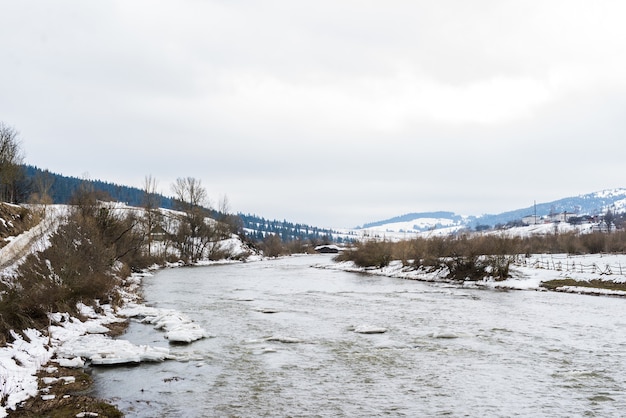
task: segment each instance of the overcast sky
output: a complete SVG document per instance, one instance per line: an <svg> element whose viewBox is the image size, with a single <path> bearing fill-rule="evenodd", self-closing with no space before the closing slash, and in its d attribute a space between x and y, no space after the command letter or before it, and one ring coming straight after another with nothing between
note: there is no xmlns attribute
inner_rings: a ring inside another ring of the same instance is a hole
<svg viewBox="0 0 626 418"><path fill-rule="evenodd" d="M171 195L171 184L178 176L200 178L214 205L226 195L232 211L326 227L350 227L411 212L449 210L466 216L501 212L566 197L626 185L626 2L619 0L493 1L239 0L0 1L0 120L19 130L27 163L59 173L140 187L148 174L158 179L160 192Z"/></svg>

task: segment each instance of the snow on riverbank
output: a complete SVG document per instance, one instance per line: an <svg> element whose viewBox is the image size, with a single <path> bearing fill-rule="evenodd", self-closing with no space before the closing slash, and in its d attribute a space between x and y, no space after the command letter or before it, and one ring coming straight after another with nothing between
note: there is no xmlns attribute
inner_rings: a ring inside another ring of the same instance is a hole
<svg viewBox="0 0 626 418"><path fill-rule="evenodd" d="M554 290L565 292L612 296L626 296L626 291L592 287L587 284L592 280L597 280L616 283L626 283L626 255L618 254L573 255L561 254L552 255L539 254L528 257L519 257L516 263L511 266L511 277L505 280L497 281L493 278L487 277L479 281L468 281L463 284L469 287L484 287L498 289L531 290L546 290L541 284L553 280L570 279L581 283L581 286L561 286ZM402 266L401 261L393 261L386 268L358 267L352 262L343 262L317 265L313 267L377 275L389 277L432 282L448 282L445 270L429 271Z"/></svg>
<svg viewBox="0 0 626 418"><path fill-rule="evenodd" d="M99 314L91 307L84 305L79 306L82 316L88 319L83 321L63 313L55 313L51 315L52 324L49 329L49 338L37 330L29 329L23 332L24 336L13 332L15 341L0 349L0 373L2 405L0 407L0 417L6 417L9 409L15 409L18 404L38 394L36 373L45 364L52 361L64 367L80 368L86 364L99 365L132 364L173 359L168 348L133 344L123 339L114 339L104 334L109 331L108 325L126 321L130 318L136 318L147 324L152 324L156 329L164 331L164 335L170 342L189 343L208 336L207 332L184 315L174 310L157 309L132 302L128 302L122 310L114 311L110 305L101 305ZM136 285L139 275L135 275L128 281Z"/></svg>
<svg viewBox="0 0 626 418"><path fill-rule="evenodd" d="M15 341L0 349L0 379L2 384L0 392L2 399L2 406L0 406L0 417L7 417L7 408L14 408L19 403L38 394L37 380L35 375L41 366L47 363L53 355L53 350L47 346L48 339L35 330L30 329L24 331L24 336L13 333Z"/></svg>

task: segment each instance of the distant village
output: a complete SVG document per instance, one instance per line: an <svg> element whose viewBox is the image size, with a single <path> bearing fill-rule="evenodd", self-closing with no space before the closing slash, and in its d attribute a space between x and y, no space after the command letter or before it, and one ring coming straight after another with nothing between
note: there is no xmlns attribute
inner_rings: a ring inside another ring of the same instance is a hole
<svg viewBox="0 0 626 418"><path fill-rule="evenodd" d="M573 225L591 225L591 230L594 232L608 232L620 229L621 225L617 225L614 221L614 216L610 211L603 215L580 215L575 213L564 211L565 212L553 213L544 216L532 215L528 215L522 218L522 222L525 226L529 226L545 224L557 224L562 222L566 222Z"/></svg>

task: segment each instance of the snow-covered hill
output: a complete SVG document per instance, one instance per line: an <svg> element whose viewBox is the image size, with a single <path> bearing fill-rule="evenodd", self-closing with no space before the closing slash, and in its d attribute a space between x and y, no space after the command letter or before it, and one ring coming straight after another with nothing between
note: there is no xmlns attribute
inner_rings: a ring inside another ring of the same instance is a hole
<svg viewBox="0 0 626 418"><path fill-rule="evenodd" d="M477 216L464 216L451 212L442 211L438 212L412 213L364 225L354 230L358 236L392 236L441 235L455 232L464 229L474 229L481 226L493 227L499 224L503 225L511 222L520 221L527 216L536 215L540 218L546 218L553 214L559 214L566 213L581 216L587 215L592 216L605 214L609 210L615 213L626 212L626 188L605 190L534 205L497 214L485 214Z"/></svg>

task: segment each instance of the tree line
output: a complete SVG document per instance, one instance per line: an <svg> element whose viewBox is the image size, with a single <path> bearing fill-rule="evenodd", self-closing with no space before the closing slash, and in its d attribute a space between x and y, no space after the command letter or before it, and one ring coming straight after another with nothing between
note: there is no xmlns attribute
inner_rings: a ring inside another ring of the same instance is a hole
<svg viewBox="0 0 626 418"><path fill-rule="evenodd" d="M21 203L43 203L68 204L76 192L87 182L95 190L102 192L110 199L119 202L123 202L131 206L141 206L145 198L143 188L132 187L99 180L66 176L30 165L22 165L24 177L18 189L23 191L18 195L22 197ZM173 199L156 192L154 198L160 208L173 209Z"/></svg>
<svg viewBox="0 0 626 418"><path fill-rule="evenodd" d="M87 184L104 199L125 203L130 206L142 207L145 199L145 188L133 187L97 180L65 176L24 163L24 158L18 132L12 127L0 122L0 201L17 203L68 204L76 193ZM205 214L214 219L237 216L240 224L239 231L246 239L259 245L270 238L275 241L277 236L282 244L294 241L310 241L312 245L331 242L342 242L342 238L334 231L307 225L275 220L270 220L256 215L239 213L235 215L221 212L219 208L213 209L205 203ZM154 189L150 198L154 206L167 209L176 209L178 195L166 196Z"/></svg>

